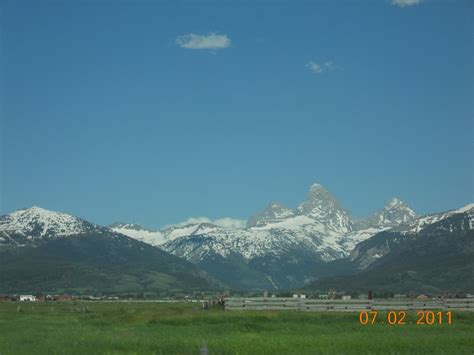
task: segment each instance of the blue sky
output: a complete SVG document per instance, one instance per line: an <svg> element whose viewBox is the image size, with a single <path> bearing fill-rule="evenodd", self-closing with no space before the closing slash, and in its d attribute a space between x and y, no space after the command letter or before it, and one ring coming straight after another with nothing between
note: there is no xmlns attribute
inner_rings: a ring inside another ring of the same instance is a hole
<svg viewBox="0 0 474 355"><path fill-rule="evenodd" d="M472 1L399 0L397 5L387 1L248 1L244 2L88 1L6 1L1 3L2 76L2 109L1 128L2 166L1 213L35 205L71 213L103 225L117 220L132 221L152 227L178 222L192 216L247 218L275 199L292 208L303 200L311 183L320 182L355 216L370 215L394 195L408 202L417 212L426 213L459 207L473 201L473 82L473 5Z"/></svg>

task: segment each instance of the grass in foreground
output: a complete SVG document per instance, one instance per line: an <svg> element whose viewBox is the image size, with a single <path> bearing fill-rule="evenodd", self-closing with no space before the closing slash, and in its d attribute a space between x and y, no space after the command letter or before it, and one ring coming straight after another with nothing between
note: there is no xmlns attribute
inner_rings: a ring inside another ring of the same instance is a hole
<svg viewBox="0 0 474 355"><path fill-rule="evenodd" d="M205 346L210 354L312 354L319 353L342 354L404 354L408 353L433 354L474 354L474 313L454 313L453 324L423 325L409 324L416 320L415 312L410 312L405 325L389 325L380 323L373 325L360 325L357 313L301 313L286 311L245 311L201 310L199 304L125 303L84 303L90 312L84 312L81 304L64 303L15 303L5 302L0 304L0 354L159 354L199 354L201 348Z"/></svg>

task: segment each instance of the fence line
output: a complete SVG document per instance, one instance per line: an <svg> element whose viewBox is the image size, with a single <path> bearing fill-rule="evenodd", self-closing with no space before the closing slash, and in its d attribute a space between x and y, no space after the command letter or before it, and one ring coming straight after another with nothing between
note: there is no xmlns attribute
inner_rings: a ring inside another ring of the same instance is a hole
<svg viewBox="0 0 474 355"><path fill-rule="evenodd" d="M285 310L327 312L325 311L354 312L368 310L377 310L381 311L398 310L445 310L474 311L474 299L450 299L428 300L384 300L380 299L372 300L360 300L356 299L346 300L327 300L313 299L291 298L234 298L225 298L225 310Z"/></svg>

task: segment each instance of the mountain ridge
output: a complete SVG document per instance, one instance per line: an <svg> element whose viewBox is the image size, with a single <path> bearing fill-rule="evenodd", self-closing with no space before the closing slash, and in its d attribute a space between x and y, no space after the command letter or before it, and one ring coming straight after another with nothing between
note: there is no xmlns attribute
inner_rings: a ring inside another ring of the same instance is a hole
<svg viewBox="0 0 474 355"><path fill-rule="evenodd" d="M273 201L263 210L250 218L245 229L225 228L209 225L207 230L193 225L176 227L172 238L161 244L157 243L155 245L173 254L199 265L205 265L205 270L211 273L224 266L226 257L234 261L234 270L249 269L262 274L263 284L270 277L273 281L271 285L278 288L291 287L319 275L313 269L319 270L322 264L348 256L356 244L389 227L414 218L415 214L407 205L398 199L393 199L381 210L385 213L384 218L371 223L359 223L321 184L313 184L310 188L305 200L293 210ZM315 264L311 269L302 265L301 268L290 268L282 259L297 265L303 258L312 259ZM295 269L290 274L287 269Z"/></svg>
<svg viewBox="0 0 474 355"><path fill-rule="evenodd" d="M327 277L323 277L305 286L306 289L321 292L332 290L357 292L378 291L434 293L439 294L445 292L472 292L474 288L474 204L470 204L461 208L429 216L429 223L424 223L424 228L409 228L420 225L419 221L428 217L421 217L406 228L394 228L381 232L358 244L349 257L341 261L342 269L338 270L338 275Z"/></svg>
<svg viewBox="0 0 474 355"><path fill-rule="evenodd" d="M227 286L237 289L272 289L279 290L297 287L334 273L333 262L353 268L355 272L366 269L392 251L377 243L379 239L384 243L408 240L411 236L428 229L433 225L460 213L472 213L474 203L459 209L420 217L404 202L397 198L390 199L383 207L367 218L354 218L321 184L312 184L305 200L293 210L273 201L262 211L256 214L246 228L224 227L211 223L209 219L191 219L192 223L171 225L159 230L147 229L135 223L115 223L107 227L102 227L78 218L59 212L49 211L36 206L16 211L0 217L0 250L21 247L40 247L44 245L74 245L78 236L84 235L124 240L124 236L142 244L138 249L151 247L189 262ZM465 220L471 230L472 219ZM395 233L397 237L391 241L390 236ZM63 242L68 238L72 238L70 242ZM100 243L99 238L93 243Z"/></svg>
<svg viewBox="0 0 474 355"><path fill-rule="evenodd" d="M217 289L223 285L193 264L148 244L73 216L58 212L46 210L35 206L28 209L22 209L0 217L0 292L31 292L35 290L83 292L145 292L165 293L169 290Z"/></svg>

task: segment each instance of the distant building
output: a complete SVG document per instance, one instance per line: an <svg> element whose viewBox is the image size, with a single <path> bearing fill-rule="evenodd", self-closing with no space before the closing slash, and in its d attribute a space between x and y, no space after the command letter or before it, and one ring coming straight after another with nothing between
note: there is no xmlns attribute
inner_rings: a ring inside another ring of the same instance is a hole
<svg viewBox="0 0 474 355"><path fill-rule="evenodd" d="M306 299L306 295L304 294L302 294L301 293L300 298L305 299Z"/></svg>
<svg viewBox="0 0 474 355"><path fill-rule="evenodd" d="M36 301L36 296L32 295L20 295L20 301Z"/></svg>
<svg viewBox="0 0 474 355"><path fill-rule="evenodd" d="M415 298L418 300L427 300L430 298L427 296L422 294L418 296Z"/></svg>
<svg viewBox="0 0 474 355"><path fill-rule="evenodd" d="M320 299L329 299L329 295L327 294L319 294L318 297Z"/></svg>
<svg viewBox="0 0 474 355"><path fill-rule="evenodd" d="M351 300L351 296L349 295L343 295L342 298L342 300Z"/></svg>
<svg viewBox="0 0 474 355"><path fill-rule="evenodd" d="M293 294L293 298L298 298L298 295L297 294Z"/></svg>

